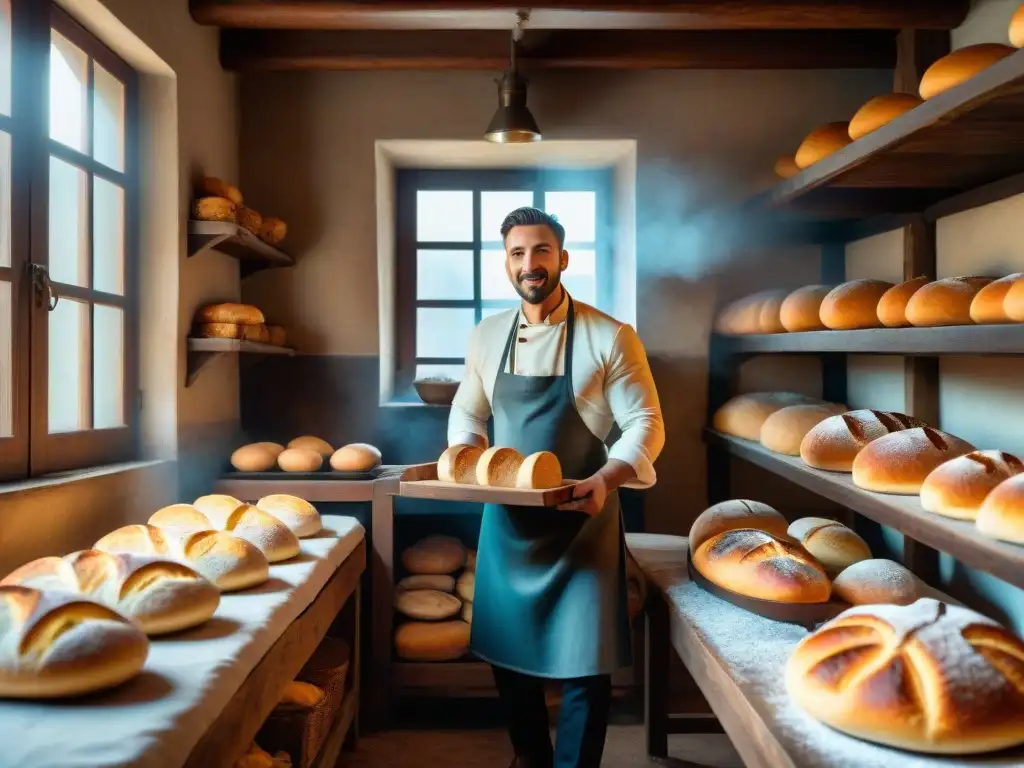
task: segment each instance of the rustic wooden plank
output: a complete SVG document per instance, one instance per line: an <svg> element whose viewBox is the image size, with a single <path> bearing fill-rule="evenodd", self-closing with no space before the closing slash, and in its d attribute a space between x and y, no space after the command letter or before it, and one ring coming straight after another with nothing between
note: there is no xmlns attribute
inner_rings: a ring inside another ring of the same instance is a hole
<svg viewBox="0 0 1024 768"><path fill-rule="evenodd" d="M571 500L574 484L569 484L549 489L527 489L507 488L449 483L437 480L437 463L411 466L401 475L399 493L401 497L480 503L488 503L515 506L544 507L551 508Z"/></svg>
<svg viewBox="0 0 1024 768"><path fill-rule="evenodd" d="M394 661L391 666L391 685L395 695L412 694L423 696L460 697L489 697L497 695L490 665L476 661L438 662L412 662Z"/></svg>
<svg viewBox="0 0 1024 768"><path fill-rule="evenodd" d="M394 571L394 498L399 492L401 472L391 471L376 480L374 484L371 517L371 540L373 549L371 565L372 602L370 606L371 640L369 666L374 684L367 688L366 714L372 729L382 728L389 713L390 691L386 682L391 679L393 613Z"/></svg>

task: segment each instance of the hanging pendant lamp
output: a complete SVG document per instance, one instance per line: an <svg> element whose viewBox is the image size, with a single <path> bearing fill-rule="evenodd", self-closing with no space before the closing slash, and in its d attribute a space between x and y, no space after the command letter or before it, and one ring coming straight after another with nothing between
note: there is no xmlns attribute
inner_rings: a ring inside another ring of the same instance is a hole
<svg viewBox="0 0 1024 768"><path fill-rule="evenodd" d="M522 26L528 17L526 13L520 11L512 36L510 67L497 82L499 98L499 106L487 129L484 139L496 143L527 143L542 140L542 135L535 120L527 107L527 80L520 75L517 68L517 54L518 42L522 35Z"/></svg>

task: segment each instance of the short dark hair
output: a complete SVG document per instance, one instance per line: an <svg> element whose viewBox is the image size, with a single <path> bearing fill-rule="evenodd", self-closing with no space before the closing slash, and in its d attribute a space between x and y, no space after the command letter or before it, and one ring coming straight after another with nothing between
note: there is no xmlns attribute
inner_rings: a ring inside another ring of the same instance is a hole
<svg viewBox="0 0 1024 768"><path fill-rule="evenodd" d="M507 238L509 231L516 226L527 226L540 225L547 226L555 234L559 249L563 248L565 237L565 230L555 216L533 207L520 207L508 214L503 221L500 229L503 243Z"/></svg>

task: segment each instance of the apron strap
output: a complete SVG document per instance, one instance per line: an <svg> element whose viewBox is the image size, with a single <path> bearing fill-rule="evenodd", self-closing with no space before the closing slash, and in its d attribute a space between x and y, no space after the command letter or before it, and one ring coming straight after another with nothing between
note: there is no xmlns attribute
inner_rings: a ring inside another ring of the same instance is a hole
<svg viewBox="0 0 1024 768"><path fill-rule="evenodd" d="M504 349L498 369L499 375L504 372L509 359L509 355L517 335L520 310L517 310L513 319L513 323ZM514 374L514 370L509 372Z"/></svg>

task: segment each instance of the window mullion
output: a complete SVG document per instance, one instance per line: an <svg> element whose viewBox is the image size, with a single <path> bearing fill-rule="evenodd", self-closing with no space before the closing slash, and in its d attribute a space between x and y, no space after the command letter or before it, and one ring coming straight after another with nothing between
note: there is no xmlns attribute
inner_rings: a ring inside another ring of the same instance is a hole
<svg viewBox="0 0 1024 768"><path fill-rule="evenodd" d="M473 239L474 257L473 261L474 277L474 304L475 324L480 324L482 317L482 308L481 304L482 292L482 266L481 262L483 249L482 238L482 190L478 187L473 190Z"/></svg>

